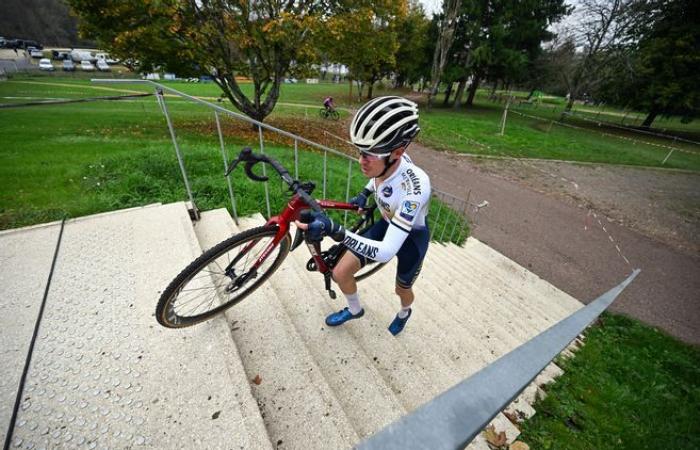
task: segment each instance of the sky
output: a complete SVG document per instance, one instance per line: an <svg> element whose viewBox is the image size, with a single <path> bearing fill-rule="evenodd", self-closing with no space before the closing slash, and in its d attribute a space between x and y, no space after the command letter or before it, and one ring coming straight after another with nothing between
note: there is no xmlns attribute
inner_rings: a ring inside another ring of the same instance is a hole
<svg viewBox="0 0 700 450"><path fill-rule="evenodd" d="M442 0L420 0L420 2L423 6L429 18L434 13L438 11L441 10L442 6Z"/></svg>

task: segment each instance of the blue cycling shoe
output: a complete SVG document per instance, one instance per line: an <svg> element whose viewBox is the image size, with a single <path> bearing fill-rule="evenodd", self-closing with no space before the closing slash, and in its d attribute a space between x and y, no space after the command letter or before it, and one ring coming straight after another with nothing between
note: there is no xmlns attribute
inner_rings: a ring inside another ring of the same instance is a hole
<svg viewBox="0 0 700 450"><path fill-rule="evenodd" d="M391 334L395 336L401 332L404 328L406 324L412 313L412 309L409 309L408 314L405 318L401 318L397 315L388 328Z"/></svg>
<svg viewBox="0 0 700 450"><path fill-rule="evenodd" d="M354 315L349 311L348 307L345 307L344 309L337 312L331 314L325 319L325 323L329 326L338 326L350 320L357 319L364 315L364 308L358 313Z"/></svg>

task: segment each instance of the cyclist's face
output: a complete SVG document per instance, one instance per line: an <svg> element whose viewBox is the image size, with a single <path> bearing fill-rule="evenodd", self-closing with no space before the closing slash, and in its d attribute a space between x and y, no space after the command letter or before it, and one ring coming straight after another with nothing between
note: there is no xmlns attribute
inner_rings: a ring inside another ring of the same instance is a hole
<svg viewBox="0 0 700 450"><path fill-rule="evenodd" d="M360 165L362 173L368 178L373 178L378 176L384 171L386 158L396 159L396 158L401 156L403 148L395 150L385 157L366 153L360 153Z"/></svg>

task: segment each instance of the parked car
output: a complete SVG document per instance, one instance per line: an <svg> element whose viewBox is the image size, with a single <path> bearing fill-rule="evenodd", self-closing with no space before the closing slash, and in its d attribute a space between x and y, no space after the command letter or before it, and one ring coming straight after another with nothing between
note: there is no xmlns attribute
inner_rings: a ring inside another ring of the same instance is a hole
<svg viewBox="0 0 700 450"><path fill-rule="evenodd" d="M40 70L51 71L55 70L53 65L52 64L50 59L46 58L42 58L39 62L39 68Z"/></svg>
<svg viewBox="0 0 700 450"><path fill-rule="evenodd" d="M53 50L51 51L52 55L52 59L62 61L70 58L70 52L68 51L63 51Z"/></svg>
<svg viewBox="0 0 700 450"><path fill-rule="evenodd" d="M75 66L72 60L68 59L67 59L63 61L63 71L69 71L71 72L76 70Z"/></svg>
<svg viewBox="0 0 700 450"><path fill-rule="evenodd" d="M107 63L105 59L98 59L96 63L97 69L100 71L110 71L111 69Z"/></svg>
<svg viewBox="0 0 700 450"><path fill-rule="evenodd" d="M97 58L97 60L104 60L108 65L118 64L119 62L117 59L111 58L109 54L103 52L99 52L95 54L95 58Z"/></svg>
<svg viewBox="0 0 700 450"><path fill-rule="evenodd" d="M27 50L28 54L33 58L43 58L43 51L37 48L33 47L28 47Z"/></svg>
<svg viewBox="0 0 700 450"><path fill-rule="evenodd" d="M81 70L86 71L93 71L95 70L95 66L89 61L87 60L83 60L82 62L81 60L80 66Z"/></svg>

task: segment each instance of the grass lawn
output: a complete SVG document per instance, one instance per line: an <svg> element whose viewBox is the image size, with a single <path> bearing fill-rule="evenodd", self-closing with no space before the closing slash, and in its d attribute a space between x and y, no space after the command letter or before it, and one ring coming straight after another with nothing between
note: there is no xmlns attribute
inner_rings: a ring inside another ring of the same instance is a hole
<svg viewBox="0 0 700 450"><path fill-rule="evenodd" d="M60 219L65 215L73 217L159 202L165 203L187 199L175 153L164 119L154 97L109 102L79 103L0 109L0 134L4 143L0 152L0 228L5 229ZM213 127L213 115L207 108L168 97L168 109L173 119L196 203L201 210L225 207L231 208L227 185L223 177L223 163L217 134L200 125L206 123ZM348 164L346 159L329 155L325 187L323 181L323 155L301 149L299 159L299 177L304 180L313 180L317 185L315 196L346 200ZM30 82L0 83L0 96L20 96L74 98L93 94L104 95L99 86L84 86L61 80L60 85L40 84ZM240 168L234 173L233 181L238 213L244 215L262 210L267 214L263 185L249 180ZM225 141L230 159L246 145L258 151L257 134L246 127L244 138L227 132ZM272 143L266 138L265 151L278 159L294 173L293 149L283 143ZM457 219L456 213L443 207L438 218L439 201L434 201L431 212L434 227L440 230ZM280 182L270 184L272 215L281 210L288 197ZM366 182L356 164L352 162L350 196L360 191ZM444 239L463 240L465 235L446 233ZM139 89L139 85L117 86L124 90ZM222 117L225 130L233 122ZM206 95L210 86L204 85Z"/></svg>
<svg viewBox="0 0 700 450"><path fill-rule="evenodd" d="M421 113L422 132L419 139L429 146L488 156L504 156L575 161L596 163L619 164L692 170L700 170L700 146L670 141L650 136L642 136L620 130L605 129L604 132L613 135L603 135L599 129L574 129L557 124L559 115L543 109L538 110L521 108L515 110L544 119L540 120L519 115L511 111L508 115L504 135L500 135L503 106L479 98L475 108L456 112L449 108L436 108ZM658 145L677 147L685 151L675 151L667 161L661 165L670 149ZM571 119L563 123L589 127L589 123L583 124ZM653 145L632 142L628 139L648 142Z"/></svg>
<svg viewBox="0 0 700 450"><path fill-rule="evenodd" d="M519 440L529 444L532 449L588 450L693 449L700 447L700 349L683 344L659 331L623 316L604 314L598 324L588 329L586 343L574 358L557 361L566 372L548 388L546 398L535 403L536 415L524 424Z"/></svg>

